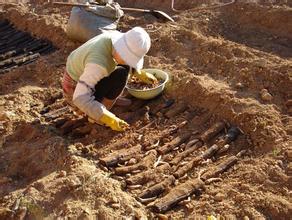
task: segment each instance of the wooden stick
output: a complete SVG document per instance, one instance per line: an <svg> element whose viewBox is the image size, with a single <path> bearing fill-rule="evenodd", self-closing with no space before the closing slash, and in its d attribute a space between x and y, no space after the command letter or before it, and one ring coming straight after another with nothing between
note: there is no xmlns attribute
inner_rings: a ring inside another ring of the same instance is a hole
<svg viewBox="0 0 292 220"><path fill-rule="evenodd" d="M44 116L46 120L53 120L57 118L62 116L63 115L68 112L70 112L70 108L67 106L50 112L44 114L43 116Z"/></svg>
<svg viewBox="0 0 292 220"><path fill-rule="evenodd" d="M144 115L148 113L149 111L149 107L147 106L142 107L144 108L139 109L134 112L133 112L124 120L126 121L130 124L131 124L140 119L144 117Z"/></svg>
<svg viewBox="0 0 292 220"><path fill-rule="evenodd" d="M108 167L114 166L121 162L121 161L125 161L129 160L135 155L141 153L142 147L140 144L137 145L131 148L127 149L123 149L115 152L106 157L100 159L100 162L104 165Z"/></svg>
<svg viewBox="0 0 292 220"><path fill-rule="evenodd" d="M226 125L225 122L219 121L221 122L218 122L213 125L203 133L200 137L201 140L205 143L206 143L217 135L224 129Z"/></svg>
<svg viewBox="0 0 292 220"><path fill-rule="evenodd" d="M188 148L184 151L176 155L175 158L174 157L172 161L170 161L171 166L172 165L176 165L182 160L196 150L203 146L203 143L197 139L195 139L193 140L192 140L194 144L192 146ZM195 142L193 141L195 140Z"/></svg>
<svg viewBox="0 0 292 220"><path fill-rule="evenodd" d="M87 118L83 117L84 118L80 118L75 120L71 120L66 122L61 126L60 130L63 135L67 134L73 130L74 129L82 126L87 122Z"/></svg>
<svg viewBox="0 0 292 220"><path fill-rule="evenodd" d="M156 114L163 109L168 108L174 104L175 100L173 99L168 99L170 100L166 100L165 102L159 104L152 107L150 107L150 113L155 115Z"/></svg>
<svg viewBox="0 0 292 220"><path fill-rule="evenodd" d="M202 159L202 158L203 157L200 156L196 157L189 162L183 166L178 168L177 170L174 174L175 177L178 178L179 178L183 176L196 165L200 163Z"/></svg>
<svg viewBox="0 0 292 220"><path fill-rule="evenodd" d="M183 176L190 170L195 166L199 164L200 162L204 160L212 157L219 151L225 146L223 145L230 143L230 142L235 140L239 134L239 130L235 128L230 128L224 138L222 139L223 141L213 145L209 148L206 150L205 150L203 154L193 159L185 165L181 167L178 167L176 172L174 173L174 177L179 178ZM221 127L219 126L215 126L212 128L217 127ZM210 129L207 133L210 134ZM214 132L211 132L212 133L214 134ZM215 131L212 129L211 129L211 130ZM218 128L217 132L219 130ZM176 162L178 159L175 161Z"/></svg>
<svg viewBox="0 0 292 220"><path fill-rule="evenodd" d="M163 181L156 184L147 189L139 195L139 198L146 199L144 198L149 198L157 196L163 193L168 187L174 183L175 179L175 177L174 176L170 176L163 180Z"/></svg>
<svg viewBox="0 0 292 220"><path fill-rule="evenodd" d="M159 148L158 151L161 154L165 154L169 152L179 145L183 143L189 139L191 135L191 133L184 133L186 134L182 134L182 135L177 137L171 141L172 142L167 143Z"/></svg>
<svg viewBox="0 0 292 220"><path fill-rule="evenodd" d="M203 160L209 158L214 155L219 148L219 146L214 144L213 146L208 149L201 155L196 157L189 162L185 165L181 167L178 167L177 171L174 174L175 177L178 178L182 177L183 176L188 172L195 166L201 163L202 161Z"/></svg>
<svg viewBox="0 0 292 220"><path fill-rule="evenodd" d="M175 187L165 196L163 197L156 203L151 207L155 212L165 212L172 208L175 205L181 201L185 199L194 193L195 193L201 189L204 185L203 181L199 179L194 179L186 181L186 182Z"/></svg>
<svg viewBox="0 0 292 220"><path fill-rule="evenodd" d="M134 165L121 167L117 167L115 170L115 173L118 175L123 175L129 173L131 173L136 170L143 170L148 168L152 166L154 166L153 165L155 161L157 156L157 152L155 150L151 150L151 152L139 163Z"/></svg>
<svg viewBox="0 0 292 220"><path fill-rule="evenodd" d="M166 163L165 164L138 174L134 175L130 177L126 180L127 184L135 185L138 184L145 184L150 181L154 179L155 179L163 174L170 174L171 170L170 164Z"/></svg>
<svg viewBox="0 0 292 220"><path fill-rule="evenodd" d="M213 170L207 172L202 175L201 179L205 181L206 180L210 178L212 178L216 177L220 174L224 172L236 163L237 163L239 159L246 151L242 151L240 152L236 156L232 156L228 158L228 159L221 163Z"/></svg>
<svg viewBox="0 0 292 220"><path fill-rule="evenodd" d="M187 105L184 103L178 103L178 104L165 113L165 115L167 118L171 118L183 112L187 109Z"/></svg>
<svg viewBox="0 0 292 220"><path fill-rule="evenodd" d="M160 131L159 137L155 138L153 138L153 143L159 141L161 139L162 139L167 136L171 135L175 133L179 130L180 127L176 125L174 126L170 126L172 127L167 128L161 132ZM151 145L144 148L147 150L149 150L153 149L153 144L149 144Z"/></svg>
<svg viewBox="0 0 292 220"><path fill-rule="evenodd" d="M129 111L135 112L136 111L140 109L144 106L150 101L146 100L135 99L135 102L131 105L129 107Z"/></svg>

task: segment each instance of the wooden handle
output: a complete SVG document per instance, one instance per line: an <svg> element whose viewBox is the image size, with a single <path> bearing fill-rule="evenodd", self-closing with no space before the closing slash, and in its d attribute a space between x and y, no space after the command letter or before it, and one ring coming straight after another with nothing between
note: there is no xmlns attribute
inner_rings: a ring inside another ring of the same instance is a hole
<svg viewBox="0 0 292 220"><path fill-rule="evenodd" d="M125 11L129 11L144 12L150 12L150 10L145 9L131 8L122 7L121 9Z"/></svg>
<svg viewBox="0 0 292 220"><path fill-rule="evenodd" d="M63 6L71 6L86 7L90 6L90 4L73 3L62 2L53 2L53 4ZM130 8L126 8L122 7L121 9L127 11L145 12L149 12L151 11L146 9Z"/></svg>
<svg viewBox="0 0 292 220"><path fill-rule="evenodd" d="M54 5L69 6L74 6L83 7L87 7L91 5L88 4L74 3L58 2L53 2Z"/></svg>

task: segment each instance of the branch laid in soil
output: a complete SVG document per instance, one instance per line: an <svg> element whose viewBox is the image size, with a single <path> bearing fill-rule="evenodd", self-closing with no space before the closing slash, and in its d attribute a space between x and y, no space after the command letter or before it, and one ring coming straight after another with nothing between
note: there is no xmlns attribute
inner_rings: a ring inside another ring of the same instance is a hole
<svg viewBox="0 0 292 220"><path fill-rule="evenodd" d="M229 143L237 138L239 134L240 133L238 128L231 127L233 128L230 128L224 138L216 144L213 145L208 149L201 155L193 159L185 165L181 167L178 167L176 172L174 173L174 177L179 178L183 176L195 166L201 163L202 161L212 157L213 156L222 148L224 147L224 145ZM219 132L223 129L222 128L221 126L216 126L213 128L217 128L216 131ZM211 131L213 132L208 132L208 134L216 135L215 131L215 129ZM207 137L210 138L210 137L211 136Z"/></svg>
<svg viewBox="0 0 292 220"><path fill-rule="evenodd" d="M177 137L168 143L167 143L159 148L158 147L158 152L161 154L165 154L171 151L175 148L180 145L186 141L190 138L192 134L190 133L184 133L186 134L182 134L182 135Z"/></svg>
<svg viewBox="0 0 292 220"><path fill-rule="evenodd" d="M72 132L72 130L79 127L84 126L87 121L87 118L83 117L82 118L71 120L66 122L62 125L60 129L61 133L62 134L64 135L70 133L68 132Z"/></svg>
<svg viewBox="0 0 292 220"><path fill-rule="evenodd" d="M186 181L186 182L175 187L165 196L163 197L151 207L155 212L165 212L172 208L174 206L181 201L182 201L191 195L197 192L204 186L204 182L202 180L198 179L194 179Z"/></svg>
<svg viewBox="0 0 292 220"><path fill-rule="evenodd" d="M186 125L185 121L179 124L180 125L175 125L165 129L162 131L160 133L158 138L153 139L153 142L156 142L163 138L173 134L175 133L181 128ZM150 150L154 148L153 145L151 145L146 147L145 146L146 150Z"/></svg>
<svg viewBox="0 0 292 220"><path fill-rule="evenodd" d="M156 212L166 212L181 201L185 199L197 191L200 191L204 186L204 185L209 183L208 180L213 180L209 178L213 178L224 172L236 163L237 163L240 157L246 153L246 150L239 152L236 156L232 156L225 161L221 163L212 171L206 172L200 177L196 179L192 179L185 182L175 187L166 195L153 205L150 207Z"/></svg>
<svg viewBox="0 0 292 220"><path fill-rule="evenodd" d="M187 109L187 105L184 103L179 103L176 105L168 111L165 114L166 117L168 118L172 118L179 114L183 112Z"/></svg>
<svg viewBox="0 0 292 220"><path fill-rule="evenodd" d="M126 180L127 184L135 185L138 184L145 184L150 181L157 178L157 177L161 177L164 173L164 175L170 174L171 170L170 164L166 163L165 164L138 174L131 176Z"/></svg>
<svg viewBox="0 0 292 220"><path fill-rule="evenodd" d="M165 102L159 104L152 107L150 107L150 113L155 115L157 113L163 109L169 108L171 106L175 103L175 100L173 99L168 99L170 100L166 100Z"/></svg>
<svg viewBox="0 0 292 220"><path fill-rule="evenodd" d="M131 159L131 158L140 153L141 153L142 147L140 144L137 145L131 148L119 150L120 151L116 151L108 156L100 159L101 164L102 164L108 167L114 166L118 164L119 163L124 162Z"/></svg>
<svg viewBox="0 0 292 220"><path fill-rule="evenodd" d="M208 129L204 132L203 133L200 137L201 140L205 143L206 143L216 136L217 135L224 129L226 125L225 122L219 121L221 122L218 122L213 125Z"/></svg>
<svg viewBox="0 0 292 220"><path fill-rule="evenodd" d="M70 112L70 108L67 106L62 108L46 113L46 111L43 111L42 110L41 114L43 114L43 112L46 114L43 115L44 117L47 121L52 120L53 120L60 117L68 112Z"/></svg>
<svg viewBox="0 0 292 220"><path fill-rule="evenodd" d="M196 150L203 146L203 143L197 139L190 141L191 142L194 144L190 147L186 148L186 150L176 155L170 163L171 165L175 165L179 164L181 160L182 160L186 157L192 153Z"/></svg>
<svg viewBox="0 0 292 220"><path fill-rule="evenodd" d="M140 162L134 165L129 166L117 167L115 170L115 174L119 175L123 175L128 173L132 173L134 171L139 170L143 170L149 168L153 165L155 161L157 156L157 152L155 150L151 150L147 156Z"/></svg>
<svg viewBox="0 0 292 220"><path fill-rule="evenodd" d="M161 182L158 183L150 187L143 192L139 195L139 198L146 199L144 198L149 198L157 196L163 193L166 189L168 187L171 185L173 185L175 181L175 177L173 176L169 176Z"/></svg>
<svg viewBox="0 0 292 220"><path fill-rule="evenodd" d="M246 150L244 150L240 152L235 156L232 156L228 158L228 159L221 163L214 169L210 171L206 172L202 175L201 179L205 181L209 179L209 178L213 178L218 176L220 174L224 172L231 167L236 163L238 162L239 158L245 154L246 152Z"/></svg>
<svg viewBox="0 0 292 220"><path fill-rule="evenodd" d="M134 112L133 112L124 120L126 121L130 124L131 124L140 119L144 117L146 115L144 114L149 114L149 108L148 106L144 106L144 107L139 109Z"/></svg>

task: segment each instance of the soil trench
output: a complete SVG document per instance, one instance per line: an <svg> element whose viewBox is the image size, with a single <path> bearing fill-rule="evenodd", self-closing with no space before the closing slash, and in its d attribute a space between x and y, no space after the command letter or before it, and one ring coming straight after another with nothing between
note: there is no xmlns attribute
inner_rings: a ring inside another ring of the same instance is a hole
<svg viewBox="0 0 292 220"><path fill-rule="evenodd" d="M147 30L151 38L151 48L145 58L144 67L161 69L169 73L170 79L163 94L151 100L138 100L124 92L133 103L128 107L115 106L112 112L130 124L130 129L121 133L88 121L86 116L78 114L66 104L61 87L61 82L68 54L82 43L68 40L66 33L66 26L70 13L71 7L58 7L44 0L34 0L19 4L6 2L0 5L0 74L0 92L0 219L35 219L54 218L93 219L179 219L215 217L219 219L289 219L292 211L291 197L292 119L292 37L291 3L284 0L279 1L261 0L255 1L241 0L223 7L216 7L229 1L147 1L118 1L122 6L162 10L171 16L176 22L166 22L147 13L126 12L118 27L123 32L135 26L141 26Z"/></svg>

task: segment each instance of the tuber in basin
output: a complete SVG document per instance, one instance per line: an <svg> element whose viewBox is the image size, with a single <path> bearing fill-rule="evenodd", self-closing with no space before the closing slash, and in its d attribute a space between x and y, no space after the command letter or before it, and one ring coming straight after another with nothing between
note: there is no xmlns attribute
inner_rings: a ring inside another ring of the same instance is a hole
<svg viewBox="0 0 292 220"><path fill-rule="evenodd" d="M154 88L144 89L142 90L131 88L127 85L126 86L127 89L130 94L135 97L139 99L145 99L143 100L151 99L159 95L164 90L165 86L169 79L169 77L167 73L161 70L157 69L142 69L145 71L151 74L152 74L157 78L163 80L163 83L162 83L158 86Z"/></svg>

